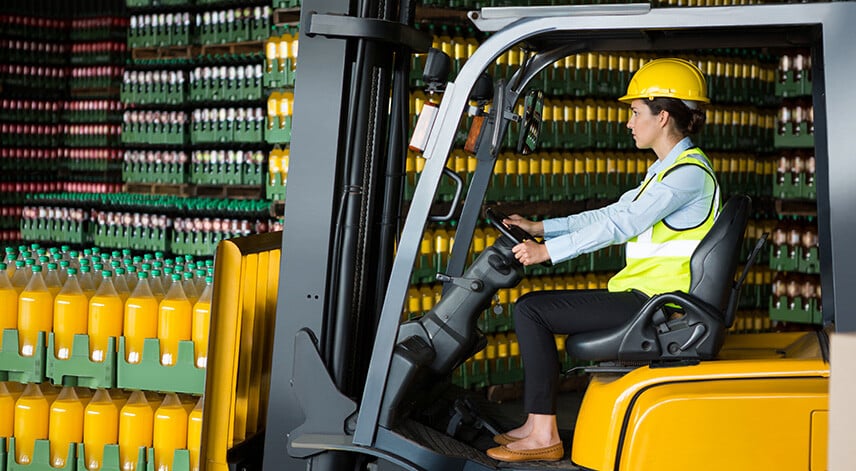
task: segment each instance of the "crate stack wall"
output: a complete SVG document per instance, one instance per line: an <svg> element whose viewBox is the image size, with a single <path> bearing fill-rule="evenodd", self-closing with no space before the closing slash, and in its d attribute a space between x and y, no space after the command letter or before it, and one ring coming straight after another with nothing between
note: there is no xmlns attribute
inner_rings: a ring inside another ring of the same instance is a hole
<svg viewBox="0 0 856 471"><path fill-rule="evenodd" d="M776 151L776 175L773 187L776 217L775 224L771 231L770 258L769 268L773 271L772 290L769 307L770 317L779 321L812 325L822 325L822 308L819 272L815 167L814 136L810 51L805 50L793 50L782 53L777 71L776 95L779 99L779 109L776 121L775 143Z"/></svg>
<svg viewBox="0 0 856 471"><path fill-rule="evenodd" d="M42 470L55 469L198 469L211 288L213 281L213 250L221 239L278 230L282 225L265 196L264 175L269 146L263 138L262 42L270 36L270 8L267 2L90 2L92 11L75 4L80 13L117 8L122 34L95 38L101 26L81 21L77 40L92 47L69 48L57 73L26 67L27 76L14 76L18 69L3 64L3 99L12 91L27 90L46 103L24 118L56 124L36 134L55 153L46 165L41 154L24 154L43 165L24 174L48 173L35 182L25 181L3 195L20 197L7 206L27 206L33 223L14 220L0 276L0 294L16 303L5 303L0 311L0 450L0 469ZM54 318L55 310L44 307L38 310L40 324L33 325L28 314L22 318L18 303L37 273L59 279L44 295L54 309L68 280L79 278L84 293L76 324ZM8 23L40 38L65 23L14 19ZM140 319L142 306L130 302L143 279L150 283L155 308ZM119 296L104 295L111 307L109 327L93 320L103 307L98 294L108 278ZM55 425L52 405L61 403L84 414L80 421ZM174 335L161 330L165 310L182 313ZM116 419L99 424L91 421L88 403ZM135 425L128 417L147 409L158 414ZM35 404L42 416L13 415L27 404ZM3 106L4 119L19 120L20 111ZM42 1L27 9L35 19L49 2ZM51 2L60 14L71 17L66 2ZM33 330L33 345L20 343L24 331ZM156 32L155 43L136 42L150 32ZM108 346L93 357L92 348L103 341ZM136 330L142 323L155 329L147 334ZM75 126L61 128L60 115ZM157 422L161 415L173 417L173 422ZM43 180L56 186L31 186ZM20 164L4 156L3 164ZM3 133L3 139L13 139L11 131ZM111 68L99 63L108 57ZM69 432L61 437L50 430ZM141 21L133 16L152 15Z"/></svg>
<svg viewBox="0 0 856 471"><path fill-rule="evenodd" d="M67 234L76 239L80 219L76 209L61 198L59 204L52 206L33 205L28 195L67 192L116 192L121 185L115 167L118 136L116 122L118 89L111 86L124 63L124 20L120 6L90 1L84 8L74 9L61 2L9 2L4 5L3 51L2 112L0 138L3 144L4 194L3 224L5 241L63 239Z"/></svg>

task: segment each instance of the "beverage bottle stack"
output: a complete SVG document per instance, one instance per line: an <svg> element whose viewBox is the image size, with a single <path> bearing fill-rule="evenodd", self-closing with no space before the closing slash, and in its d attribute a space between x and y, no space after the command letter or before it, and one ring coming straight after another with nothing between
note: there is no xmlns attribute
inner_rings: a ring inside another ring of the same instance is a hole
<svg viewBox="0 0 856 471"><path fill-rule="evenodd" d="M129 393L120 389L89 388L66 386L58 388L48 383L29 383L25 385L13 382L0 382L0 437L15 440L15 454L9 458L22 465L32 464L36 460L46 458L52 467L63 468L76 456L86 470L95 471L103 468L107 460L117 458L122 471L135 471L147 461L148 449L153 452L155 470L168 471L174 467L175 450L188 449L190 470L199 470L204 398L168 393L161 394L136 390ZM39 457L36 441L47 441L49 456ZM108 453L119 453L115 458L108 458Z"/></svg>
<svg viewBox="0 0 856 471"><path fill-rule="evenodd" d="M142 346L146 338L159 339L162 350L159 362L166 366L175 366L178 360L192 362L198 369L206 366L211 296L213 288L213 262L188 256L171 258L160 252L134 256L129 250L106 252L94 247L77 251L67 247L47 249L35 244L7 249L0 267L0 327L18 331L21 356L36 355L41 336L46 348L48 335L53 334L54 350L50 352L58 362L79 357L73 350L75 335L88 335L91 352L83 352L93 363L103 362L110 353L110 338L117 349L119 337L124 337L128 363L142 363ZM199 470L203 398L181 394L65 386L59 389L46 380L41 383L0 382L0 437L6 437L7 447L14 445L14 461L22 466L44 458L55 468L69 467L69 459L76 459L89 471L100 470L117 455L123 471L134 471L145 466L149 449L159 471L168 471L177 465L173 461L177 449L188 450L190 469ZM178 346L181 341L193 342L194 355L187 359L178 359ZM169 281L163 290L166 273Z"/></svg>
<svg viewBox="0 0 856 471"><path fill-rule="evenodd" d="M164 365L176 364L179 341L193 341L195 354L193 361L199 368L206 365L213 267L212 260L194 260L193 256L167 258L160 252L131 257L130 251L106 253L94 248L75 252L68 247L45 249L36 245L7 250L5 262L0 262L0 333L7 330L17 331L20 356L29 357L37 355L39 345L47 347L49 336L53 335L53 351L49 352L59 361L72 358L75 335L87 335L90 349L89 357L92 362L103 362L119 345L119 338L125 336L126 362L137 363L142 361L143 345L146 338L161 338L162 353L161 360ZM110 350L111 337L115 349Z"/></svg>

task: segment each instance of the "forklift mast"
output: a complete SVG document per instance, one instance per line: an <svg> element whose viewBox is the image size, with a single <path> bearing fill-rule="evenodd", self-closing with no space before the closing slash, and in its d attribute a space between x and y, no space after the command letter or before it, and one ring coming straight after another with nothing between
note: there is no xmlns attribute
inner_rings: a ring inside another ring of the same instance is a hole
<svg viewBox="0 0 856 471"><path fill-rule="evenodd" d="M404 163L407 147L408 81L411 53L427 51L433 38L412 28L414 1L309 0L302 4L300 19L300 65L296 73L294 113L302 117L293 123L290 171L296 176L287 187L288 210L285 217L291 229L283 232L283 246L288 248L282 263L271 381L271 391L264 454L264 469L298 469L303 460L290 457L285 444L290 433L307 420L292 391L293 359L302 344L323 362L320 373L329 376L344 397L360 395L377 322L378 302L386 288L399 221ZM316 458L311 469L348 469L344 463L354 456L327 455Z"/></svg>
<svg viewBox="0 0 856 471"><path fill-rule="evenodd" d="M500 55L522 43L535 52L530 63L495 93L484 141L499 142L529 79L557 59L581 51L669 51L721 47L811 47L814 92L818 190L817 199L825 322L840 331L856 331L856 317L846 307L856 305L856 291L848 289L856 279L856 247L850 240L856 218L856 162L852 157L852 111L856 106L852 85L856 70L851 51L856 35L851 23L856 15L856 2L655 9L646 4L586 5L555 7L487 8L469 15L478 28L491 35L468 60L453 83L448 84L423 155L427 161L402 226L401 220L403 164L407 149L408 79L411 52L426 52L432 39L413 28L414 3L305 0L300 13L300 62L296 77L292 151L282 249L282 259L263 462L264 471L288 469L338 470L355 469L366 456L379 457L408 469L418 468L401 442L392 443L389 434L380 435L378 424L410 275L461 116L481 75ZM452 257L446 274L449 279L460 277L495 159L495 148L483 144L477 154L478 165L461 208Z"/></svg>

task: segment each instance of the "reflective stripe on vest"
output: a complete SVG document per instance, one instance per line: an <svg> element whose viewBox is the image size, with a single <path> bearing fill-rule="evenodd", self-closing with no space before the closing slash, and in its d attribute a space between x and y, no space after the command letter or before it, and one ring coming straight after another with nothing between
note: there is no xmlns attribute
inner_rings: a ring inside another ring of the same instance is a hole
<svg viewBox="0 0 856 471"><path fill-rule="evenodd" d="M613 292L634 289L641 291L650 296L661 293L676 291L688 291L691 282L690 259L695 249L712 226L720 208L720 188L710 168L697 159L689 156L698 156L706 162L710 161L698 148L691 148L681 153L674 163L654 177L660 182L671 170L684 165L695 165L701 168L710 176L714 186L714 192L709 212L704 221L695 227L684 229L675 229L668 226L664 219L626 243L626 267L609 280L608 289ZM649 180L639 192L640 196L648 186Z"/></svg>

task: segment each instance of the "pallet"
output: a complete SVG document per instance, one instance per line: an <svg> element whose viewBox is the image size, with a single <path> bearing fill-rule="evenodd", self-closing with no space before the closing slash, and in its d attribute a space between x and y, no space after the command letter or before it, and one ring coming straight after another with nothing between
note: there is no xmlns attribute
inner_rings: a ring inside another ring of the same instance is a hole
<svg viewBox="0 0 856 471"><path fill-rule="evenodd" d="M258 185L196 185L195 190L195 196L202 197L217 198L240 199L262 199L264 195L264 189Z"/></svg>
<svg viewBox="0 0 856 471"><path fill-rule="evenodd" d="M150 183L126 183L123 190L127 193L180 196L185 197L194 196L193 185L185 184Z"/></svg>
<svg viewBox="0 0 856 471"><path fill-rule="evenodd" d="M272 201L270 207L270 216L274 218L279 218L284 217L285 209L285 201Z"/></svg>
<svg viewBox="0 0 856 471"><path fill-rule="evenodd" d="M153 183L126 183L123 191L128 193L162 195L189 197L218 198L235 199L263 199L264 195L264 189L259 185L205 185L183 184Z"/></svg>
<svg viewBox="0 0 856 471"><path fill-rule="evenodd" d="M174 59L191 59L199 55L199 48L196 46L161 46L157 47L144 47L132 49L132 60L138 60Z"/></svg>
<svg viewBox="0 0 856 471"><path fill-rule="evenodd" d="M210 44L201 46L200 56L217 56L263 54L264 52L264 41L247 41L246 42L219 44Z"/></svg>
<svg viewBox="0 0 856 471"><path fill-rule="evenodd" d="M300 18L300 7L292 8L275 9L273 12L273 19L272 23L277 26L285 26L298 25Z"/></svg>

